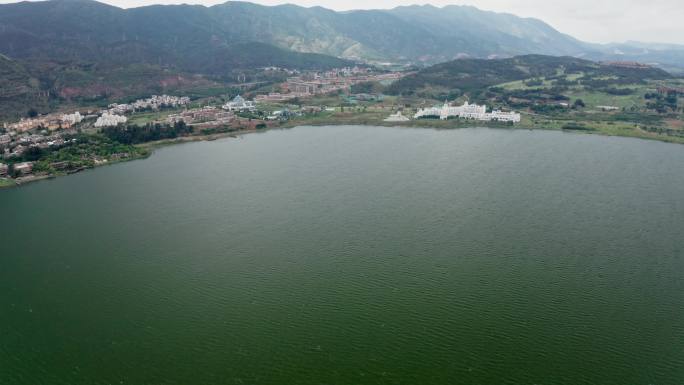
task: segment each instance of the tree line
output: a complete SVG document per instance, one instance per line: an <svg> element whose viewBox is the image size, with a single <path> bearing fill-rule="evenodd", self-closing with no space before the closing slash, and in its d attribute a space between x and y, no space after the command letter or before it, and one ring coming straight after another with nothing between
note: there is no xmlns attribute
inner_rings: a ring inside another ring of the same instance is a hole
<svg viewBox="0 0 684 385"><path fill-rule="evenodd" d="M185 122L180 121L173 124L150 123L143 125L132 125L109 127L103 128L101 131L103 135L114 141L124 144L137 144L166 139L171 139L192 134L192 127L188 126Z"/></svg>

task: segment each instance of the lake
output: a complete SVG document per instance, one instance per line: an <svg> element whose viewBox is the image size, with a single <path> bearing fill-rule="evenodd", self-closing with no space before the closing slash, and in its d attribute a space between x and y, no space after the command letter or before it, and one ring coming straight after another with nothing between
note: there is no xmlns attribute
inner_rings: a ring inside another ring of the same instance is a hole
<svg viewBox="0 0 684 385"><path fill-rule="evenodd" d="M305 127L161 148L148 159L119 164L0 192L0 384L263 384L274 385L297 384L532 384L681 385L684 381L684 146L632 139L543 131L480 129L444 130L348 126L344 127Z"/></svg>

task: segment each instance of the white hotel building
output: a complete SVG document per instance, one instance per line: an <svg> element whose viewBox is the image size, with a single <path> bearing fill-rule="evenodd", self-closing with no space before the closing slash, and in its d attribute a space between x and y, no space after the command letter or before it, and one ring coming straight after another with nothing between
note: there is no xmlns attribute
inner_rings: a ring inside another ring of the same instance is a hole
<svg viewBox="0 0 684 385"><path fill-rule="evenodd" d="M490 121L511 122L515 123L520 122L521 118L520 114L515 112L504 112L499 110L495 110L487 114L487 107L483 105L471 104L467 102L461 106L452 106L446 101L443 106L427 108L419 110L414 116L414 119L439 117L440 120L445 120L456 117L458 118L469 119L484 121Z"/></svg>

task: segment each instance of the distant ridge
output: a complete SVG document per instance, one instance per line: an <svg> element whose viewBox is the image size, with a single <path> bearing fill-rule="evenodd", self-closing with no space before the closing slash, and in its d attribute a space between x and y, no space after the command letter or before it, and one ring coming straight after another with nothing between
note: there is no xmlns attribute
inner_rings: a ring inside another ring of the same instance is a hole
<svg viewBox="0 0 684 385"><path fill-rule="evenodd" d="M264 6L242 1L232 1L209 7L198 5L157 5L126 9L119 8L91 0L51 0L0 5L0 52L16 58L46 57L63 59L74 58L92 60L105 57L110 60L180 64L194 71L189 55L210 55L221 51L222 47L238 43L257 42L301 53L315 53L353 60L432 64L463 57L485 58L535 54L576 56L597 60L635 60L672 66L684 65L684 47L675 45L634 43L603 45L585 43L560 32L539 19L518 17L512 14L483 11L471 6L450 5L440 8L429 5L403 6L388 10L365 10L337 12L321 7L306 8L294 5ZM322 57L299 58L293 60L308 60L309 65L326 66ZM226 63L241 65L252 63L248 60L244 63Z"/></svg>
<svg viewBox="0 0 684 385"><path fill-rule="evenodd" d="M343 60L327 56L294 52L255 39L237 38L228 33L229 26L214 23L211 10L200 6L154 6L131 9L123 9L90 0L54 0L39 2L28 2L0 5L0 52L11 57L32 61L69 62L91 62L106 66L144 63L171 67L184 71L214 74L224 74L233 69L257 66L276 66L306 68L327 68L349 64Z"/></svg>

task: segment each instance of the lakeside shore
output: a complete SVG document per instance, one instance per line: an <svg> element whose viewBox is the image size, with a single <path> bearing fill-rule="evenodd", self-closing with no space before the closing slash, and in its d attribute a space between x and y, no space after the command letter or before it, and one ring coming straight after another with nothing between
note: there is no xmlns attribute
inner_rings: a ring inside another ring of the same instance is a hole
<svg viewBox="0 0 684 385"><path fill-rule="evenodd" d="M567 129L551 126L541 126L525 122L514 126L495 122L479 122L456 120L443 121L435 120L413 120L405 122L386 122L376 116L362 116L365 114L349 114L345 117L335 116L334 119L315 118L295 119L260 129L243 129L218 133L192 135L143 143L134 146L146 150L144 156L138 156L100 164L77 172L146 158L150 156L155 149L178 144L194 142L211 141L226 138L237 138L243 135L254 133L265 132L275 129L288 129L303 126L341 126L352 125L409 128L417 128L443 130L474 128L487 128L517 130L539 130L568 132L597 135L661 141L667 143L684 144L684 138L670 137L632 128L628 129L618 127L614 130L588 129ZM9 178L0 178L0 189L16 187L43 180L66 176L73 173L58 173L54 174L35 175L13 179Z"/></svg>
<svg viewBox="0 0 684 385"><path fill-rule="evenodd" d="M445 121L434 119L411 120L406 122L385 122L386 110L380 113L374 112L335 113L331 116L321 117L316 116L292 120L284 123L281 127L292 127L304 125L318 126L331 125L365 125L374 126L443 129L454 129L479 127L488 128L563 131L609 136L617 136L659 141L669 143L684 144L684 137L661 134L644 130L645 126L629 122L619 122L563 119L545 116L524 114L522 122L511 125L506 123L451 119Z"/></svg>
<svg viewBox="0 0 684 385"><path fill-rule="evenodd" d="M19 187L31 183L43 180L66 176L84 171L117 164L120 163L144 159L150 156L155 149L176 144L206 141L211 141L223 138L232 137L238 138L237 136L260 131L263 132L267 130L247 129L222 133L208 134L201 134L148 142L136 145L135 147L146 150L143 155L97 164L92 167L83 168L73 172L34 175L16 178L0 178L0 189Z"/></svg>

